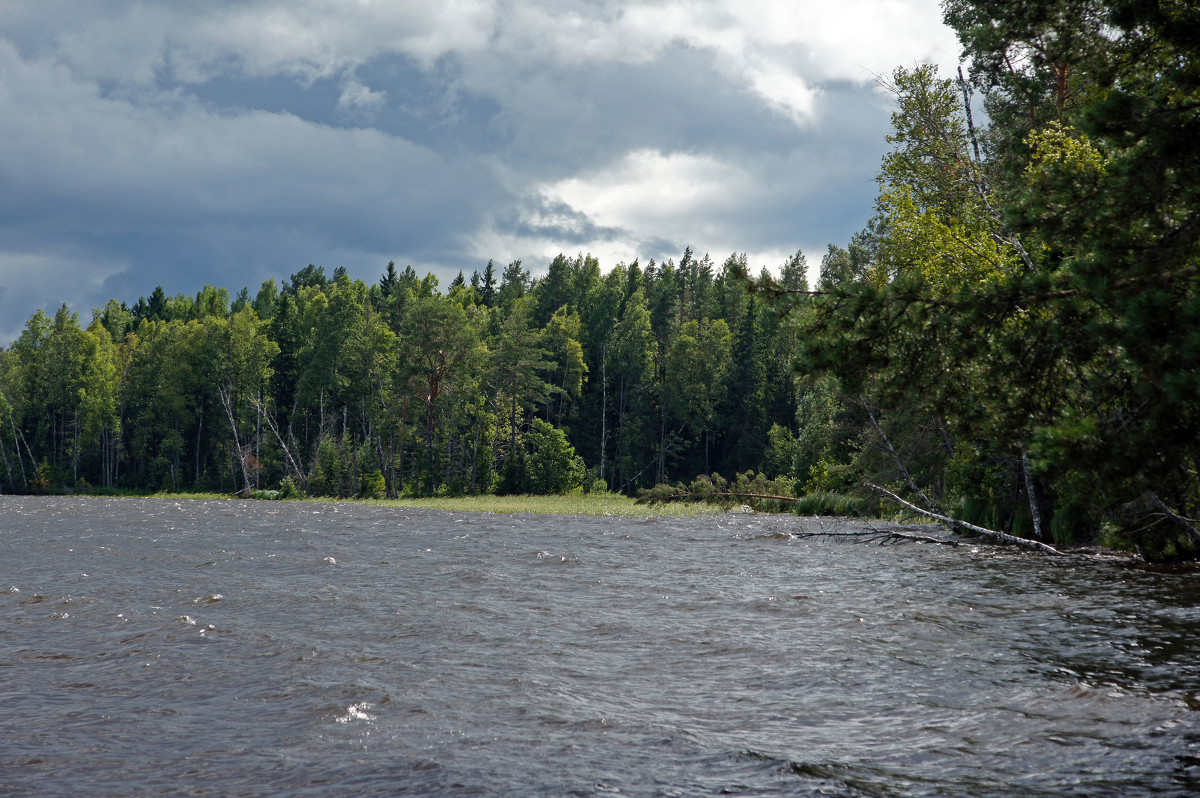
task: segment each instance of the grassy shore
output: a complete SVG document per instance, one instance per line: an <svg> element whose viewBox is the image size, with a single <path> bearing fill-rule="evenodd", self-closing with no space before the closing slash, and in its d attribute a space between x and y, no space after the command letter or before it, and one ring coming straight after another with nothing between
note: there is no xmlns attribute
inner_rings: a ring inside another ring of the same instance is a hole
<svg viewBox="0 0 1200 798"><path fill-rule="evenodd" d="M514 514L523 513L567 515L639 517L679 516L697 516L725 512L721 508L703 503L683 502L649 504L637 504L634 499L618 494L591 494L538 496L534 495L500 496L491 495L446 497L408 498L387 500L316 498L289 500L316 503L349 503L386 507L411 507L461 512ZM124 493L127 497L136 495L155 498L186 499L237 499L231 495L212 493L162 493L144 494Z"/></svg>
<svg viewBox="0 0 1200 798"><path fill-rule="evenodd" d="M719 508L704 504L679 502L654 506L636 503L633 499L619 494L585 494L541 496L528 495L512 496L482 495L478 496L417 498L392 500L367 500L363 503L380 506L415 507L462 512L499 513L522 513L570 515L641 517L664 516L686 516L709 515L723 511Z"/></svg>

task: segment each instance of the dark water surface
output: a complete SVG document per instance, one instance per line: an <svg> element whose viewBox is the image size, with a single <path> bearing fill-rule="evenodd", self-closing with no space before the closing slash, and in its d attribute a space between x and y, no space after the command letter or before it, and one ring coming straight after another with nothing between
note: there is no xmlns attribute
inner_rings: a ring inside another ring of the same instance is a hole
<svg viewBox="0 0 1200 798"><path fill-rule="evenodd" d="M1056 795L1104 796L1189 795L1200 791L1200 574L1078 559L1062 561L990 547L874 546L792 538L820 521L757 515L645 520L486 515L296 503L1 497L0 502L0 795L744 795Z"/></svg>

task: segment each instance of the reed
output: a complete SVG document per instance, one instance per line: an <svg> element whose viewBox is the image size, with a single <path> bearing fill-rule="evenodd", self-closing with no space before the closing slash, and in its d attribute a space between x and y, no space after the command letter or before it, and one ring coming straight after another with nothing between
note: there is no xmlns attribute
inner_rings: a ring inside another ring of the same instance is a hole
<svg viewBox="0 0 1200 798"><path fill-rule="evenodd" d="M694 503L674 503L651 506L636 503L634 499L618 494L601 494L591 493L571 495L514 495L502 496L490 495L447 497L409 498L386 500L362 500L364 504L399 507L414 507L463 512L496 513L513 514L520 513L566 515L638 517L709 515L722 512L722 508Z"/></svg>

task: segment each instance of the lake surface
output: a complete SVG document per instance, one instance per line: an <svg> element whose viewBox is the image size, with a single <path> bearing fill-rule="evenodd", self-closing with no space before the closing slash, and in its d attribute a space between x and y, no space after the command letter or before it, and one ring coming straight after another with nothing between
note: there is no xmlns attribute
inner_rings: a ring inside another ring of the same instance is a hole
<svg viewBox="0 0 1200 798"><path fill-rule="evenodd" d="M1200 785L1200 572L1143 568L1115 560L1057 559L987 546L867 545L793 537L831 522L760 514L653 520L471 514L345 505L262 502L0 497L0 795L81 795L812 796L1193 795Z"/></svg>

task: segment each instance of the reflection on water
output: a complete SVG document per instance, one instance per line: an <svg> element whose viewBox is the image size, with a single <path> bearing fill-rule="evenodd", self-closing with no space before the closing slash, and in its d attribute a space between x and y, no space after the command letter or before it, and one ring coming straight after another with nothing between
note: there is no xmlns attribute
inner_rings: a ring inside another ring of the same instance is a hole
<svg viewBox="0 0 1200 798"><path fill-rule="evenodd" d="M648 520L482 515L292 503L2 497L0 515L0 792L22 795L287 794L590 795L1186 795L1200 791L1200 580L1191 569L1149 570L1118 561L1058 560L989 547L869 546L790 536L822 521L754 515Z"/></svg>

